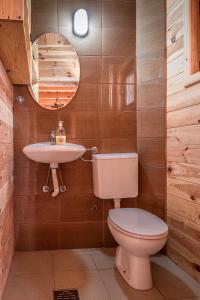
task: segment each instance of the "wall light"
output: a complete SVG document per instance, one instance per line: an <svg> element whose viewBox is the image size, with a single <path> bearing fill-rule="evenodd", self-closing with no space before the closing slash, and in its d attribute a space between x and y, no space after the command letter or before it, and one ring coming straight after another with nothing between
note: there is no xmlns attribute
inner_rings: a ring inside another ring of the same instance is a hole
<svg viewBox="0 0 200 300"><path fill-rule="evenodd" d="M78 36L79 37L84 37L88 34L89 30L89 20L87 11L84 9L80 9L76 11L73 16L73 31L74 35Z"/></svg>

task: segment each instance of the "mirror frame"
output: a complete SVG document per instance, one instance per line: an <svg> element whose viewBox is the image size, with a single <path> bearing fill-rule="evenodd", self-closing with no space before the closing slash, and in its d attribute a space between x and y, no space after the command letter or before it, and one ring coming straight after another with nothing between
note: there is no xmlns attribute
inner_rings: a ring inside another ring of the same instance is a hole
<svg viewBox="0 0 200 300"><path fill-rule="evenodd" d="M33 99L41 108L52 111L56 111L64 108L73 101L78 91L80 84L80 61L79 57L75 48L72 44L68 39L67 37L62 34L61 34L57 32L47 32L41 34L37 37L36 37L34 41L31 42L31 46L32 62L32 66L33 64L34 59L33 54L33 46L36 41L41 37L47 34L56 34L60 36L66 40L71 45L73 49L75 54L76 54L78 65L79 71L77 85L76 90L73 95L70 101L61 107L50 108L48 109L47 107L40 105L40 104L37 100L33 90L32 77L31 75L31 82L28 86L29 91Z"/></svg>

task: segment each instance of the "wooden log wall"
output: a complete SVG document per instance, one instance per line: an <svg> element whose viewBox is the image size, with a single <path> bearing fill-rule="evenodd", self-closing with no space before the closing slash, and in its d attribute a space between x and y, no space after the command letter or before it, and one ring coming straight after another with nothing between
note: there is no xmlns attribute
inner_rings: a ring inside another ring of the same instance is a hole
<svg viewBox="0 0 200 300"><path fill-rule="evenodd" d="M167 252L170 257L187 272L200 282L200 82L194 85L184 89L184 0L167 0L167 129L168 133L167 144L168 175L167 194L167 216L170 232L167 247Z"/></svg>
<svg viewBox="0 0 200 300"><path fill-rule="evenodd" d="M2 62L0 60L0 299L2 299L2 296L6 282L13 254L14 244L13 214L13 202L12 198L13 190L13 102L13 93L12 86L8 78Z"/></svg>

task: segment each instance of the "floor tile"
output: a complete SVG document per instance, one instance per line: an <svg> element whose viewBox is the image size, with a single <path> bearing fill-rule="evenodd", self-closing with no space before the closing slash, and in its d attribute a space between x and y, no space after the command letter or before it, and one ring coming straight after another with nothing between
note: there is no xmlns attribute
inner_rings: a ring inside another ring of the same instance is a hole
<svg viewBox="0 0 200 300"><path fill-rule="evenodd" d="M103 248L92 252L91 255L92 258L95 264L96 268L96 269L100 270L101 269L112 269L114 266L115 256L116 248Z"/></svg>
<svg viewBox="0 0 200 300"><path fill-rule="evenodd" d="M97 271L93 270L95 271L76 271L56 272L55 275L55 285L56 289L59 289L74 288L78 289L80 299L83 300L106 300L110 299L105 288L100 276Z"/></svg>
<svg viewBox="0 0 200 300"><path fill-rule="evenodd" d="M170 300L178 299L183 300L200 300L200 285L175 264L167 257L162 255L156 255L151 258L152 271L154 283L154 289L147 291L139 291L131 288L123 279L114 266L114 261L116 248L94 248L92 249L82 249L45 251L23 252L17 252L15 253L3 300L53 300L53 292L54 288L60 289L73 288L78 289L81 300L105 300L109 299L114 300L161 300L165 299Z"/></svg>
<svg viewBox="0 0 200 300"><path fill-rule="evenodd" d="M162 294L166 299L180 298L184 298L200 297L200 284L191 277L180 268L167 257L162 255L158 255L151 258L152 264L152 272L154 281L156 286Z"/></svg>
<svg viewBox="0 0 200 300"><path fill-rule="evenodd" d="M99 271L103 281L109 294L112 300L159 300L164 299L159 292L155 287L151 290L146 291L142 291L136 290L130 287L124 280L116 269L113 269L109 270L101 270Z"/></svg>
<svg viewBox="0 0 200 300"><path fill-rule="evenodd" d="M6 289L3 300L53 300L53 291L54 287L53 274L44 273L42 274L34 274L14 275L10 274L8 281L6 288Z"/></svg>
<svg viewBox="0 0 200 300"><path fill-rule="evenodd" d="M56 250L58 251L53 251L53 261L54 271L59 272L59 271L76 270L95 270L96 268L89 251L83 251L65 250Z"/></svg>
<svg viewBox="0 0 200 300"><path fill-rule="evenodd" d="M32 252L15 252L11 268L11 273L14 274L24 274L43 273L49 273L53 271L53 263L52 256L50 251L36 251Z"/></svg>
<svg viewBox="0 0 200 300"><path fill-rule="evenodd" d="M180 300L200 300L200 297L194 297L190 298L179 298L177 299ZM177 298L169 298L171 299L166 299L169 300L176 300Z"/></svg>

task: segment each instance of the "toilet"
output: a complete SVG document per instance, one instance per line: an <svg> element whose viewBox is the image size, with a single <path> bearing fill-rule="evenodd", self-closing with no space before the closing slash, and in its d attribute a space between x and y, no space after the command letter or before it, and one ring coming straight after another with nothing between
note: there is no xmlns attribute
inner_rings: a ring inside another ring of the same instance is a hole
<svg viewBox="0 0 200 300"><path fill-rule="evenodd" d="M114 209L109 210L108 225L110 230L114 238L119 245L116 252L115 263L117 268L124 279L131 287L140 290L147 290L153 287L149 256L158 252L166 244L168 232L168 227L166 223L158 217L151 213L139 208L120 208L121 199L135 197L138 195L138 157L137 153L115 153L113 154L93 154L93 179L94 195L102 199L113 199L114 203Z"/></svg>

